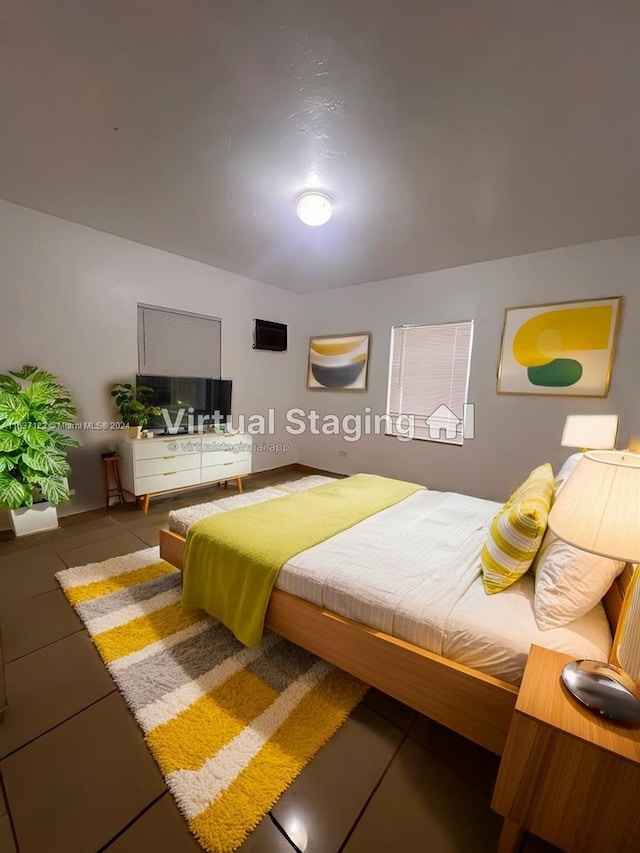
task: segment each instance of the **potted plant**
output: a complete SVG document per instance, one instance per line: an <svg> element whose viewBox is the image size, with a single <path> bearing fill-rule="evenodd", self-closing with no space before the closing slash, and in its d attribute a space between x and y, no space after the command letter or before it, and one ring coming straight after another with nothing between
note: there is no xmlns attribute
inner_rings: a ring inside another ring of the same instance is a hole
<svg viewBox="0 0 640 853"><path fill-rule="evenodd" d="M150 397L154 393L153 389L146 386L139 386L135 387L129 383L119 383L113 387L111 394L115 399L116 406L122 420L129 425L129 437L139 439L141 431L147 424L150 417L160 417L161 409L150 404Z"/></svg>
<svg viewBox="0 0 640 853"><path fill-rule="evenodd" d="M0 507L9 511L10 520L16 536L53 528L58 526L56 506L69 498L67 475L71 471L66 458L67 448L79 445L77 441L60 431L61 425L74 422L76 411L72 404L69 391L58 383L56 377L45 371L28 365L19 370L0 375Z"/></svg>

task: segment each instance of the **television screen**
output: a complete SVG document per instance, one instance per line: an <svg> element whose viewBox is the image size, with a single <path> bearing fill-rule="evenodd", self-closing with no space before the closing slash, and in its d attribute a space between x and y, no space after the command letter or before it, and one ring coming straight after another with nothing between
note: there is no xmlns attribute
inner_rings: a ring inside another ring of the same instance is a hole
<svg viewBox="0 0 640 853"><path fill-rule="evenodd" d="M212 386L211 407L215 422L226 423L231 415L232 380L228 379L212 379Z"/></svg>
<svg viewBox="0 0 640 853"><path fill-rule="evenodd" d="M169 425L178 425L182 431L188 431L188 415L193 414L195 427L198 423L198 416L211 415L213 410L212 405L212 379L203 377L182 377L147 375L139 375L135 378L137 386L145 386L153 389L153 394L150 399L150 403L166 410L170 424L168 425L163 415L150 419L147 428L154 430L166 430ZM176 423L181 409L185 411L180 423ZM188 411L193 408L193 412Z"/></svg>

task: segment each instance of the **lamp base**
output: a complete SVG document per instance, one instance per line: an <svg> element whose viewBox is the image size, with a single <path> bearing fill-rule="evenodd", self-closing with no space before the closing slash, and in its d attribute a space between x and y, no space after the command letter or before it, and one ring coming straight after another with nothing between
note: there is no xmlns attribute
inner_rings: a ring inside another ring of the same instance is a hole
<svg viewBox="0 0 640 853"><path fill-rule="evenodd" d="M576 660L565 665L562 670L561 677L562 682L573 696L590 710L616 722L629 726L640 726L640 692L634 681L622 670L608 663L589 660Z"/></svg>

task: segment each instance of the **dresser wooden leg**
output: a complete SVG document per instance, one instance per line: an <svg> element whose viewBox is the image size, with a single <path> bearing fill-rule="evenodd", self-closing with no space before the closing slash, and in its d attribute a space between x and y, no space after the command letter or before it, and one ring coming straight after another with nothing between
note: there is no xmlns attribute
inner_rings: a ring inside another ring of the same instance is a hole
<svg viewBox="0 0 640 853"><path fill-rule="evenodd" d="M505 817L499 842L498 853L517 853L520 847L523 836L523 827Z"/></svg>
<svg viewBox="0 0 640 853"><path fill-rule="evenodd" d="M145 514L148 512L149 505L150 499L150 494L145 494L147 495L142 496L142 509Z"/></svg>
<svg viewBox="0 0 640 853"><path fill-rule="evenodd" d="M241 477L237 477L236 479L238 492L242 493L243 489L242 479Z"/></svg>

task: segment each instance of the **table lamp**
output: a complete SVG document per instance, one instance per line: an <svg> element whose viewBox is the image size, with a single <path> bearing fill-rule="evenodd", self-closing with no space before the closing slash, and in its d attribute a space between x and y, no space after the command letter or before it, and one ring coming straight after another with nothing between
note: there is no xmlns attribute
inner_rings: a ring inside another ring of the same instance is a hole
<svg viewBox="0 0 640 853"><path fill-rule="evenodd" d="M560 491L549 516L549 528L561 539L582 550L629 563L640 563L640 454L611 450L594 450L586 452ZM616 633L615 656L622 667L596 661L574 661L566 665L562 672L562 681L573 696L591 709L616 721L633 725L640 724L640 692L636 683L640 681L640 583L636 582L640 569L636 569L625 603L623 630Z"/></svg>
<svg viewBox="0 0 640 853"><path fill-rule="evenodd" d="M593 450L600 449L614 449L618 427L618 415L570 415L566 418L560 446Z"/></svg>

